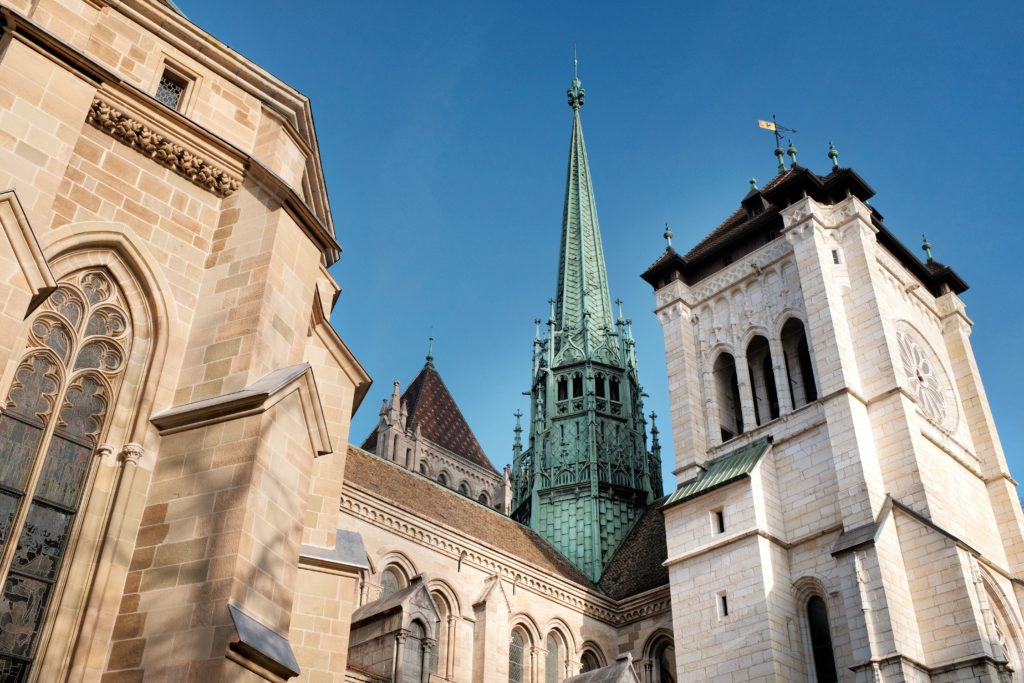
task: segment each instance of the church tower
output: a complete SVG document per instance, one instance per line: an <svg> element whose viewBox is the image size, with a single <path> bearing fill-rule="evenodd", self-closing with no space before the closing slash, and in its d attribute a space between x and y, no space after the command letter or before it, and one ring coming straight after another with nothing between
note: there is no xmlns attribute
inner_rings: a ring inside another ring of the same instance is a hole
<svg viewBox="0 0 1024 683"><path fill-rule="evenodd" d="M542 337L539 319L533 346L531 409L528 447L523 451L520 426L517 422L513 470L513 518L532 527L593 580L599 579L606 562L648 504L661 493L659 448L655 439L651 454L646 451L646 431L630 322L613 316L593 190L580 117L585 92L576 73L567 97L573 113L557 282L546 333Z"/></svg>
<svg viewBox="0 0 1024 683"><path fill-rule="evenodd" d="M675 637L688 645L675 651L680 680L724 680L743 667L749 681L885 682L902 681L1024 681L1024 621L1021 606L1024 565L1024 520L969 341L972 325L960 296L968 287L952 269L934 259L928 242L921 260L899 241L870 201L875 192L854 170L838 166L838 153L830 148L831 172L822 176L798 165L791 145L792 167L785 169L778 149L781 173L760 189L754 182L735 212L685 254L669 247L642 277L653 286L665 339L678 487L663 505Z"/></svg>

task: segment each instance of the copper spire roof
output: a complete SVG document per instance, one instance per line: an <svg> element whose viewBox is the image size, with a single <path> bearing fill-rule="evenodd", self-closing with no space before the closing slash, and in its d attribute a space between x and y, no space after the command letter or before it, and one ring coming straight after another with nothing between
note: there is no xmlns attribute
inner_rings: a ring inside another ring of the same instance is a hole
<svg viewBox="0 0 1024 683"><path fill-rule="evenodd" d="M435 444L476 465L496 473L496 469L487 457L432 362L428 362L403 392L401 399L408 412L407 426L410 431L419 428L421 435ZM376 426L361 446L364 450L375 451L377 443L377 430Z"/></svg>

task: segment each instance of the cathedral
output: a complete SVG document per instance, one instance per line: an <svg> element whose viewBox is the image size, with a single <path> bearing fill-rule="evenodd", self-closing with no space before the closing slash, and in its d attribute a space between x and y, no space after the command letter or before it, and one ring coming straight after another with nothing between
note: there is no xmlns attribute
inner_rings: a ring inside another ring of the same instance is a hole
<svg viewBox="0 0 1024 683"><path fill-rule="evenodd" d="M644 414L637 353L630 326L611 301L582 119L585 91L577 75L568 89L570 136L557 276L549 313L520 359L531 406L514 424L511 466L497 468L476 438L431 351L407 386L396 380L370 435L349 435L350 422L373 381L328 319L341 290L327 270L340 256L309 99L190 22L169 0L0 0L0 364L0 682L307 681L314 683L672 683L685 681L940 682L1024 683L1024 519L971 347L964 279L930 254L918 259L885 224L868 183L830 151L831 168L821 176L778 148L778 175L744 194L722 223L685 251L669 245L644 272L663 331L675 461L664 483L656 416Z"/></svg>

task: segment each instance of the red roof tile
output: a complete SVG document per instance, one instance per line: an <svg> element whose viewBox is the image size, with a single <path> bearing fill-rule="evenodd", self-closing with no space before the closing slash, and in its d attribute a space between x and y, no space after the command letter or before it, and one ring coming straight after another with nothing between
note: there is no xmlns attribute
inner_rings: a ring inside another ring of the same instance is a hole
<svg viewBox="0 0 1024 683"><path fill-rule="evenodd" d="M496 469L487 457L436 369L431 365L426 365L405 390L401 397L408 410L407 425L413 431L418 426L422 435L429 440L458 456L489 471L497 473ZM372 451L376 449L377 439L376 427L361 445L363 449Z"/></svg>

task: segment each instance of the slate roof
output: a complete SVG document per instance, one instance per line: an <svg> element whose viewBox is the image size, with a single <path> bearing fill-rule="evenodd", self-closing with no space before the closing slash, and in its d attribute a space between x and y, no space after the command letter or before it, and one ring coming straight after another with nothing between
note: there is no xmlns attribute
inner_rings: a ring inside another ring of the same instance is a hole
<svg viewBox="0 0 1024 683"><path fill-rule="evenodd" d="M422 436L462 458L489 471L497 473L496 469L487 457L439 374L432 364L428 363L407 387L401 397L408 410L407 425L410 430L420 429ZM362 449L373 452L377 449L377 426L362 444Z"/></svg>
<svg viewBox="0 0 1024 683"><path fill-rule="evenodd" d="M612 599L620 600L668 584L668 568L663 565L667 557L664 517L662 507L668 497L663 497L651 505L636 522L607 565L599 581L599 588Z"/></svg>
<svg viewBox="0 0 1024 683"><path fill-rule="evenodd" d="M520 560L539 569L592 590L598 588L567 559L560 554L535 532L487 506L478 503L424 477L354 447L350 445L345 468L345 484L367 492L422 519L448 527L497 551Z"/></svg>
<svg viewBox="0 0 1024 683"><path fill-rule="evenodd" d="M837 168L825 176L820 176L801 166L795 165L774 178L762 188L750 192L741 200L741 206L683 256L670 247L642 274L643 279L657 289L677 278L691 285L702 280L750 252L779 237L784 227L780 211L806 195L821 203L834 204L852 195L866 203L876 192L851 168ZM936 262L924 263L885 226L882 215L871 206L873 226L877 228L876 240L890 252L936 296L941 295L946 285L958 295L969 287L951 268Z"/></svg>
<svg viewBox="0 0 1024 683"><path fill-rule="evenodd" d="M669 496L663 507L667 508L694 498L749 475L772 442L772 436L766 436L723 454L705 463L705 469L692 479L682 483L676 491Z"/></svg>

